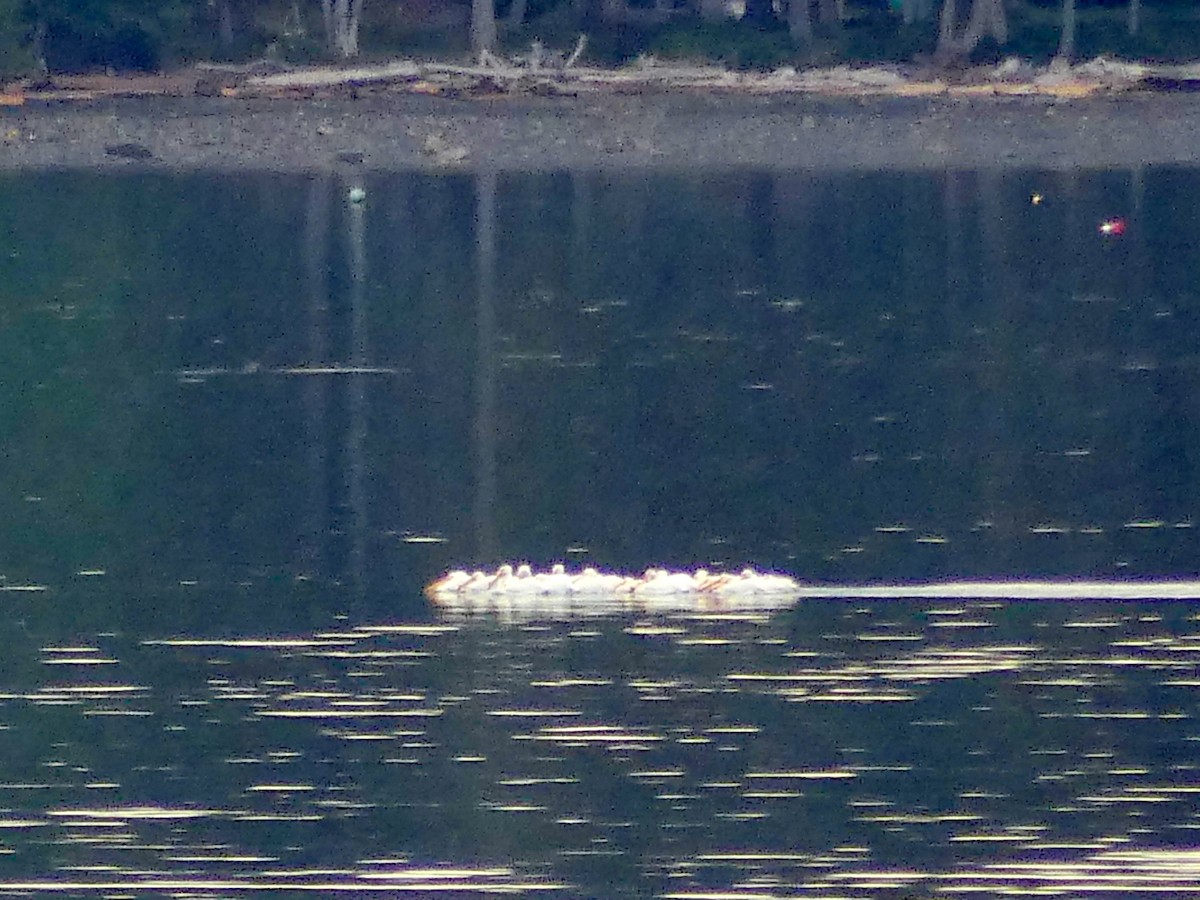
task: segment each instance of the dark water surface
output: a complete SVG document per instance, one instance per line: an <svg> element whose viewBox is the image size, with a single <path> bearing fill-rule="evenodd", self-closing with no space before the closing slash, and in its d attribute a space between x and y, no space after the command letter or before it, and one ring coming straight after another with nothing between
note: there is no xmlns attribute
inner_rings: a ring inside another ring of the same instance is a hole
<svg viewBox="0 0 1200 900"><path fill-rule="evenodd" d="M0 895L217 897L322 893L704 897L1179 896L1200 894L1199 603L859 596L808 600L782 613L457 616L429 609L419 588L447 567L502 562L778 568L819 584L1034 578L1194 579L1200 566L1200 288L1200 172L1148 170L1069 173L370 176L340 178L38 175L0 178L0 410L4 423L0 541Z"/></svg>

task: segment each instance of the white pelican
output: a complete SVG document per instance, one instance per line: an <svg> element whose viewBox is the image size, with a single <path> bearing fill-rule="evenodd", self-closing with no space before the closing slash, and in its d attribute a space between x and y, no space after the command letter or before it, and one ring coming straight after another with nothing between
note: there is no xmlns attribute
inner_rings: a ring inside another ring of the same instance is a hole
<svg viewBox="0 0 1200 900"><path fill-rule="evenodd" d="M789 577L770 574L761 574L750 568L745 568L739 574L720 576L708 590L712 594L722 597L732 597L794 594L798 589L798 584Z"/></svg>
<svg viewBox="0 0 1200 900"><path fill-rule="evenodd" d="M578 574L571 574L562 563L553 565L549 572L537 573L528 565L500 565L494 574L453 570L430 584L425 592L434 602L452 604L455 597L488 598L503 606L537 598L567 599L573 595L611 599L630 597L670 604L676 602L704 605L709 600L736 600L743 598L750 602L766 602L775 606L798 597L799 583L785 575L760 573L749 567L738 573L710 573L704 568L688 573L650 567L640 578L601 572L590 566Z"/></svg>
<svg viewBox="0 0 1200 900"><path fill-rule="evenodd" d="M538 574L534 576L537 583L538 593L549 595L561 596L571 593L574 579L566 574L565 567L561 564L554 564L549 573Z"/></svg>
<svg viewBox="0 0 1200 900"><path fill-rule="evenodd" d="M530 595L540 593L538 579L534 576L531 566L527 564L521 564L517 569L514 575L508 579L504 591L509 594Z"/></svg>
<svg viewBox="0 0 1200 900"><path fill-rule="evenodd" d="M471 573L461 570L454 570L429 585L426 589L427 595L431 596L442 593L456 593L463 589L472 579Z"/></svg>
<svg viewBox="0 0 1200 900"><path fill-rule="evenodd" d="M468 594L478 594L490 591L495 581L497 576L488 574L478 570L472 573L470 580L460 588L459 593Z"/></svg>
<svg viewBox="0 0 1200 900"><path fill-rule="evenodd" d="M458 568L453 571L448 572L426 588L426 594L456 594L470 583L470 573Z"/></svg>
<svg viewBox="0 0 1200 900"><path fill-rule="evenodd" d="M497 581L498 587L493 587L491 593L507 602L521 602L539 595L538 580L529 564L521 564L513 571L511 566L502 566L501 569L507 569L507 573L502 577L498 577Z"/></svg>
<svg viewBox="0 0 1200 900"><path fill-rule="evenodd" d="M633 588L634 596L676 596L697 593L698 589L697 583L692 575L680 572L672 572L660 570L648 570L642 582Z"/></svg>
<svg viewBox="0 0 1200 900"><path fill-rule="evenodd" d="M507 593L511 584L516 580L512 566L508 564L503 564L498 568L490 586L489 592L498 594Z"/></svg>
<svg viewBox="0 0 1200 900"><path fill-rule="evenodd" d="M725 598L747 596L752 596L758 593L756 586L756 574L751 570L746 569L739 573L724 573L712 579L707 592L715 596Z"/></svg>
<svg viewBox="0 0 1200 900"><path fill-rule="evenodd" d="M611 594L628 592L632 587L633 580L620 575L612 574L603 574L593 567L587 567L578 575L573 578L571 588L574 593L581 594Z"/></svg>
<svg viewBox="0 0 1200 900"><path fill-rule="evenodd" d="M799 588L798 582L787 576L776 574L758 574L756 580L759 594L794 594Z"/></svg>
<svg viewBox="0 0 1200 900"><path fill-rule="evenodd" d="M798 588L798 584L790 577L772 574L761 574L750 568L744 568L740 574L740 578L747 588L748 592L756 594L767 594L790 593L795 592Z"/></svg>

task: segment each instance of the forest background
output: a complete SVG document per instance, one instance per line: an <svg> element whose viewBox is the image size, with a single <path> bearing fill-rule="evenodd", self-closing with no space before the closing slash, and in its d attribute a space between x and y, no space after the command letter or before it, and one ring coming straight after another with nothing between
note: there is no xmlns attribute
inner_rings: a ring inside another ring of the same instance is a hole
<svg viewBox="0 0 1200 900"><path fill-rule="evenodd" d="M1194 0L0 0L0 77L88 71L150 71L208 61L234 62L261 59L298 63L351 59L475 57L535 52L565 60L586 34L586 60L600 65L618 65L640 56L721 63L739 69L877 62L925 63L946 66L993 62L1014 55L1038 62L1107 55L1160 62L1200 58L1200 5Z"/></svg>

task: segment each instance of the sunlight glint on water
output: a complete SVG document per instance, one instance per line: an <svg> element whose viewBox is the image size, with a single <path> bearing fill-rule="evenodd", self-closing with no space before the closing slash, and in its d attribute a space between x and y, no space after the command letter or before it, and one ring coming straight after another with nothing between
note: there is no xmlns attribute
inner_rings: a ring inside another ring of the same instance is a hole
<svg viewBox="0 0 1200 900"><path fill-rule="evenodd" d="M115 715L149 716L162 747L153 756L180 798L176 803L131 802L146 774L137 760L107 753L83 766L83 746L68 742L46 763L52 781L0 784L7 809L0 840L17 860L40 846L59 858L54 878L5 878L4 893L351 891L506 893L587 889L588 860L617 860L664 897L885 895L891 889L1038 896L1049 890L1174 895L1200 890L1194 851L1182 849L1200 827L1190 690L1200 635L1186 605L1110 603L1100 610L1057 602L965 601L953 606L895 600L809 603L777 616L652 615L639 618L531 619L506 626L487 615L450 622L365 624L337 632L202 639L163 637L123 646L115 638L40 650L53 671L67 654L109 654L122 679L59 680L34 692L5 694L9 734L48 704L86 720ZM446 817L478 848L496 826L517 836L519 844L454 863L431 855L353 866L294 865L289 859L331 825L353 834L377 817L437 831ZM173 669L171 700L143 676L165 665ZM189 744L223 749L197 757L186 770L177 759ZM1145 736L1126 730L1131 721L1155 724ZM945 621L973 621L970 629L940 629ZM1007 635L1015 618L1022 620L1020 642Z"/></svg>
<svg viewBox="0 0 1200 900"><path fill-rule="evenodd" d="M1117 897L1198 895L1196 664L1200 651L1197 441L1197 172L628 174L372 175L368 203L351 216L336 178L45 175L0 180L8 252L0 255L6 432L0 572L6 627L0 674L0 894L7 896L338 894L737 898ZM544 601L434 610L420 589L447 569L524 562L642 571L648 566L788 570L808 585L794 610L689 609ZM1118 210L1130 226L1121 240L1098 240L1093 221Z"/></svg>

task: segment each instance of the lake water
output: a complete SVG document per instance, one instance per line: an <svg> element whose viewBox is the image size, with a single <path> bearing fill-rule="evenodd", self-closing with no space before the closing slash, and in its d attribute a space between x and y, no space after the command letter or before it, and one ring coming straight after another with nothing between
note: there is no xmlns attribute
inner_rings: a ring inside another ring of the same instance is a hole
<svg viewBox="0 0 1200 900"><path fill-rule="evenodd" d="M1064 578L1124 585L1195 579L1200 571L1200 217L1200 172L1147 170L1059 173L372 175L316 178L50 174L0 177L0 406L5 420L0 538L0 896L239 897L323 894L710 898L1171 897L1200 894L1199 604L1186 600L975 597L877 585ZM740 613L616 612L465 616L430 608L420 588L446 569L509 560L640 570L651 564L785 570L826 590L785 611Z"/></svg>

